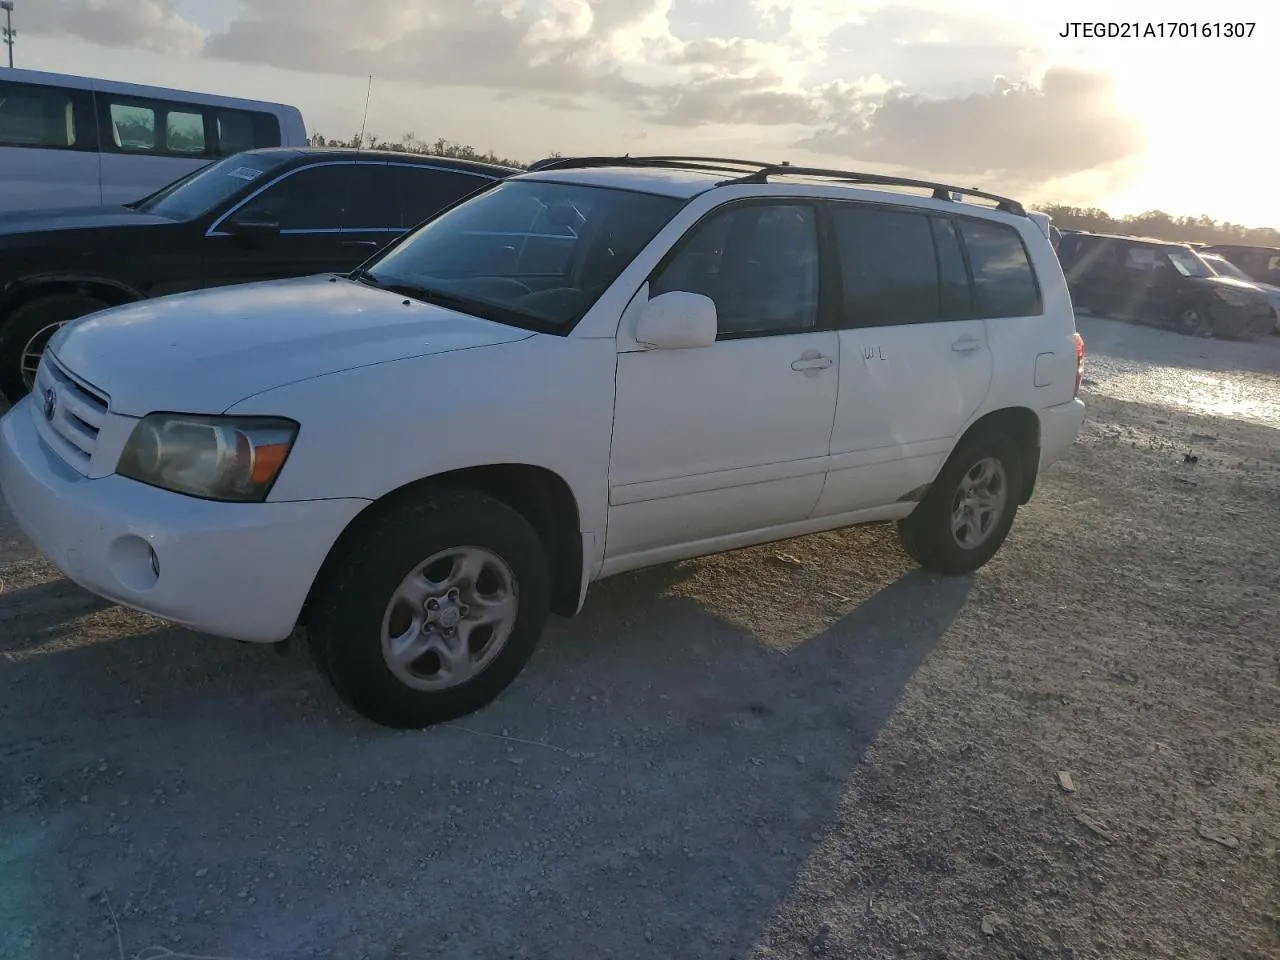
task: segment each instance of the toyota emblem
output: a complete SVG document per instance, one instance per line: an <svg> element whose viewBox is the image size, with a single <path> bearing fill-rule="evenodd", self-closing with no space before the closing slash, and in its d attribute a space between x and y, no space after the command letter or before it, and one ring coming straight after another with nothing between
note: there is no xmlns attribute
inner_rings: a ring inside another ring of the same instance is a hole
<svg viewBox="0 0 1280 960"><path fill-rule="evenodd" d="M47 420L52 420L57 407L57 396L53 388L47 388L43 395L43 414Z"/></svg>

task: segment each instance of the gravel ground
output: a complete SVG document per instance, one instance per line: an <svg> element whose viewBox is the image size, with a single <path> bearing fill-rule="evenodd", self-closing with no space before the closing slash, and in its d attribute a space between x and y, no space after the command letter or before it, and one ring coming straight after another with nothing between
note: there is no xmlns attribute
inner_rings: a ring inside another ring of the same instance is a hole
<svg viewBox="0 0 1280 960"><path fill-rule="evenodd" d="M915 571L886 526L821 535L618 578L597 586L582 617L555 623L529 669L495 705L458 724L410 734L376 728L341 708L298 648L284 655L196 635L99 602L59 578L0 516L0 957L35 958L650 958L1273 958L1280 955L1280 687L1277 513L1280 475L1280 340L1250 345L1207 342L1086 317L1090 418L1070 458L1049 471L998 558L972 578L945 581Z"/></svg>

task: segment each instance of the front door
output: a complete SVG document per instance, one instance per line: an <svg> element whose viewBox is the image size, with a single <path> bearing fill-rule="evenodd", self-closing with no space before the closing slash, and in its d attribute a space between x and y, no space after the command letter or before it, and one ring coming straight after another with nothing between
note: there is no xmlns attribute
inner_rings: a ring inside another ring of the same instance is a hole
<svg viewBox="0 0 1280 960"><path fill-rule="evenodd" d="M606 557L613 570L724 547L726 539L801 521L811 516L825 478L840 366L838 334L820 328L819 263L815 205L801 202L744 202L729 205L696 226L650 280L649 296L678 290L708 295L717 305L720 337L712 346L679 350L648 350L636 347L623 330L617 372Z"/></svg>
<svg viewBox="0 0 1280 960"><path fill-rule="evenodd" d="M992 378L993 358L984 321L975 309L956 220L911 210L850 202L833 202L828 205L841 268L840 383L829 476L816 512L825 517L887 506L905 498L933 478L964 425L985 400ZM971 221L980 230L987 229L985 221Z"/></svg>
<svg viewBox="0 0 1280 960"><path fill-rule="evenodd" d="M349 270L368 257L366 250L342 247L342 224L348 197L362 166L352 162L330 162L290 170L251 196L229 215L212 226L206 238L203 256L205 287Z"/></svg>

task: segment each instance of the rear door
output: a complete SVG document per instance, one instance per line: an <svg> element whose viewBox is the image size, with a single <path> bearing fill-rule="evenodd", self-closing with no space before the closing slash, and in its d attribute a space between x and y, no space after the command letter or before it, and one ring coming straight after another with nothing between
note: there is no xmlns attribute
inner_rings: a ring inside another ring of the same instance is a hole
<svg viewBox="0 0 1280 960"><path fill-rule="evenodd" d="M339 253L344 259L344 268L352 269L384 247L403 232L401 205L391 168L384 162L365 162L352 164L341 176L345 182L341 187L341 227L338 239Z"/></svg>
<svg viewBox="0 0 1280 960"><path fill-rule="evenodd" d="M347 270L367 257L365 253L343 248L340 243L345 202L355 183L356 163L345 161L319 163L287 171L250 196L211 227L205 239L204 262L205 287ZM273 225L274 232L255 231L252 235L239 232L239 224Z"/></svg>
<svg viewBox="0 0 1280 960"><path fill-rule="evenodd" d="M840 379L829 475L815 515L832 516L891 504L932 479L955 438L986 397L994 368L986 327L976 310L956 221L914 209L850 202L831 202L826 206L840 267ZM976 239L981 244L983 224L978 221Z"/></svg>

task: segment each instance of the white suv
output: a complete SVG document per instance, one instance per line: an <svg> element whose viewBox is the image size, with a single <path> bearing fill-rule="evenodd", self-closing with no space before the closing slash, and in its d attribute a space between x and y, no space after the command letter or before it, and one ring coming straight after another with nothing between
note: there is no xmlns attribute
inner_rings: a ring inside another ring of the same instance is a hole
<svg viewBox="0 0 1280 960"><path fill-rule="evenodd" d="M1069 448L1085 416L1078 394L1083 353L1063 275L1047 237L1015 202L974 191L870 175L686 158L563 159L500 183L444 212L354 273L202 291L115 308L68 324L49 345L34 389L0 423L0 484L19 526L65 574L95 594L212 634L254 642L280 642L303 624L323 668L354 708L380 723L412 728L462 715L492 700L528 662L549 613L576 614L590 582L619 572L862 522L897 520L907 551L926 568L959 575L980 567L996 552L1044 466Z"/></svg>

